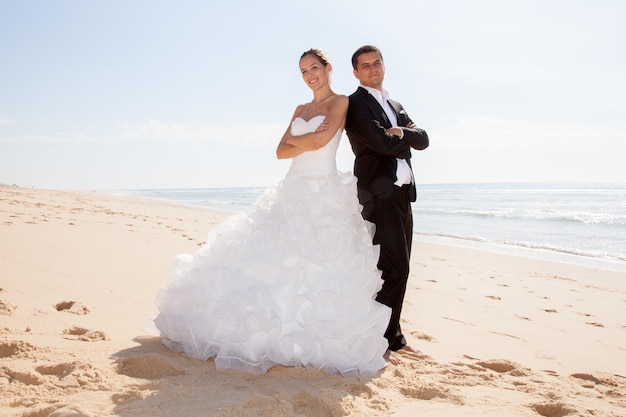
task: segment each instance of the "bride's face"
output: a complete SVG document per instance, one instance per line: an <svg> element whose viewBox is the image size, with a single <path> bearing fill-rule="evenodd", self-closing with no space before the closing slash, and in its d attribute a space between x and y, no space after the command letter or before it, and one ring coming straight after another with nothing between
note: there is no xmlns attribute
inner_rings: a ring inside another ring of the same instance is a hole
<svg viewBox="0 0 626 417"><path fill-rule="evenodd" d="M300 68L302 77L305 83L313 90L317 89L328 84L329 75L331 69L330 64L326 65L322 64L317 57L310 55L305 55L300 61Z"/></svg>

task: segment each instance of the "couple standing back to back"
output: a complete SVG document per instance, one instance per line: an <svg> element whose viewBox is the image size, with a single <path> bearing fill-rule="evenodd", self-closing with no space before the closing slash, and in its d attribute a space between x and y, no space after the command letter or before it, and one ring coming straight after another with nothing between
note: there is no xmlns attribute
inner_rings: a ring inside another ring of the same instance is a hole
<svg viewBox="0 0 626 417"><path fill-rule="evenodd" d="M353 73L360 83L357 91L348 97L334 93L329 83L332 66L321 50L309 49L300 58L300 70L304 81L313 93L313 101L298 106L276 150L277 158L292 160L288 173L278 185L267 189L250 210L230 217L210 231L206 244L193 255L184 254L177 257L171 279L157 297L158 316L154 319L165 345L201 359L215 358L216 368L232 368L261 374L276 365L313 367L348 376L374 374L388 363L400 363L393 352L403 349L411 351L400 327L400 315L408 278L413 225L410 203L417 197L410 160L412 149L423 150L430 144L426 132L415 126L400 103L390 99L382 86L385 71L382 53L375 46L365 45L352 55ZM336 151L344 128L355 155L354 174L339 172L336 167Z"/></svg>

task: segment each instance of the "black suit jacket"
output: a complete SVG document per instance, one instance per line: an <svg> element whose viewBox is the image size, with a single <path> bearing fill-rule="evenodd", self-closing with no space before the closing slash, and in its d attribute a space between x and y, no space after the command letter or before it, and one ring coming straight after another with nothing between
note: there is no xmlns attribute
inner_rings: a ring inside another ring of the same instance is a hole
<svg viewBox="0 0 626 417"><path fill-rule="evenodd" d="M389 99L389 103L396 114L398 126L402 128L404 135L403 139L385 132L392 124L377 100L365 88L359 87L356 92L349 96L349 104L346 121L345 129L353 151L355 155L354 174L357 178L357 185L359 201L363 204L372 198L389 190L396 180L397 158L407 160L410 166L411 148L422 150L428 147L430 141L427 134L423 129L403 127L413 123L400 103ZM415 185L412 183L410 193L411 201L415 201L416 197Z"/></svg>

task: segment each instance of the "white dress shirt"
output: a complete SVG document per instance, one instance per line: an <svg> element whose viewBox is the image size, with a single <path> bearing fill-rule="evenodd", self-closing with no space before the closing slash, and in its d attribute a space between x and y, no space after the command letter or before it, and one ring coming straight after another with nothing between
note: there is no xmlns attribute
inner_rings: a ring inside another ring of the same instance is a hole
<svg viewBox="0 0 626 417"><path fill-rule="evenodd" d="M375 98L384 110L392 125L392 127L398 127L397 118L395 112L391 107L388 101L389 97L389 93L384 89L381 91L374 88L360 85L365 89ZM411 184L413 181L413 174L407 160L397 158L396 182L393 185L400 186L407 184ZM400 138L401 140L404 134L403 130Z"/></svg>

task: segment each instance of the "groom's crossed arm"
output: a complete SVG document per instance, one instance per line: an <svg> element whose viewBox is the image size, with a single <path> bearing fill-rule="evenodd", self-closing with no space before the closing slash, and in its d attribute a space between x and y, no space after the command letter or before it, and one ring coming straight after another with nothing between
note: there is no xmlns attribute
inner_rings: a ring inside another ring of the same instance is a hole
<svg viewBox="0 0 626 417"><path fill-rule="evenodd" d="M429 145L429 138L426 132L422 129L417 127L410 118L400 103L395 101L390 100L390 104L394 109L397 115L399 127L403 130L403 139L413 148L417 150L425 150Z"/></svg>
<svg viewBox="0 0 626 417"><path fill-rule="evenodd" d="M366 102L356 97L350 97L350 103L348 109L346 123L346 129L353 140L357 141L364 146L374 152L379 154L392 156L396 158L406 159L410 159L410 143L400 139L399 137L388 133L386 128L381 124L384 114L379 114Z"/></svg>

